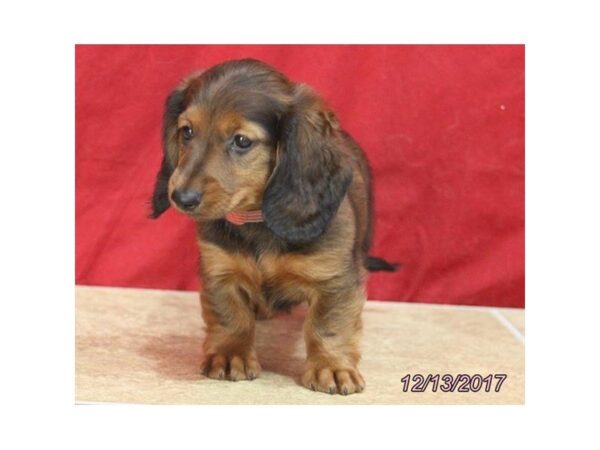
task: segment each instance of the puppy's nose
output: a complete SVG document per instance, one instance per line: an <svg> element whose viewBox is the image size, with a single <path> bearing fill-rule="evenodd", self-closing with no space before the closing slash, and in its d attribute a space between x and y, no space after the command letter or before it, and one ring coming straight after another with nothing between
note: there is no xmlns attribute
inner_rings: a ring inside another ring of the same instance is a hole
<svg viewBox="0 0 600 450"><path fill-rule="evenodd" d="M192 210L200 204L202 196L200 192L194 190L188 189L177 189L172 192L171 199L181 208L185 210Z"/></svg>

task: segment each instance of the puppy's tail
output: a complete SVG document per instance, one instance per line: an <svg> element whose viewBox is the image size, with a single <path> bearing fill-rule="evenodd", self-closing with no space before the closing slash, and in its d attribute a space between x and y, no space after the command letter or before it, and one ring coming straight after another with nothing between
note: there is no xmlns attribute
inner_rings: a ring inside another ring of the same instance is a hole
<svg viewBox="0 0 600 450"><path fill-rule="evenodd" d="M381 258L371 256L367 256L366 267L369 271L387 271L392 272L396 271L400 264L395 263L391 263Z"/></svg>

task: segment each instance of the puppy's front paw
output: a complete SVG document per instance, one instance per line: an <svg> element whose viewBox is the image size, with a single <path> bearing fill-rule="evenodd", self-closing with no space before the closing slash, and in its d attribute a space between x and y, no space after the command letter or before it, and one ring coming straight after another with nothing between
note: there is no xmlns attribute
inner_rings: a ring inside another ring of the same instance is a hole
<svg viewBox="0 0 600 450"><path fill-rule="evenodd" d="M353 368L334 369L329 367L320 367L309 367L304 373L302 381L304 386L310 389L331 394L337 393L344 395L363 392L365 385L363 377L357 369Z"/></svg>
<svg viewBox="0 0 600 450"><path fill-rule="evenodd" d="M206 356L202 366L202 373L209 378L234 381L245 380L253 380L260 375L261 368L254 353L246 355L229 355L216 353Z"/></svg>

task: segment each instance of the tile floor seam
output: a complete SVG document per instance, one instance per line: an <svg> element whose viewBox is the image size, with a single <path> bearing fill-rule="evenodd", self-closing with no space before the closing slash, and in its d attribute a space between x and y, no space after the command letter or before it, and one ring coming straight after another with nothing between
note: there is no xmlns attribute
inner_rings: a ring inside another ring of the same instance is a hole
<svg viewBox="0 0 600 450"><path fill-rule="evenodd" d="M520 343L525 344L525 338L523 334L518 330L516 326L509 321L501 312L494 308L490 309L490 314L494 316Z"/></svg>

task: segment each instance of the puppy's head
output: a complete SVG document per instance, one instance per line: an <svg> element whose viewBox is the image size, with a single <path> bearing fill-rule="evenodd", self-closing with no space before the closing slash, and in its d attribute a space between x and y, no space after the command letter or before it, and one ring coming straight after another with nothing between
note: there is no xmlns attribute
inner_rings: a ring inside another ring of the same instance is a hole
<svg viewBox="0 0 600 450"><path fill-rule="evenodd" d="M241 60L223 63L187 80L167 97L163 123L163 143L164 157L157 178L152 203L152 217L158 217L171 205L199 221L220 220L229 212L262 209L266 225L280 238L293 243L308 243L322 234L333 217L351 181L351 171L340 148L338 126L332 113L325 108L322 101L306 87L292 83L284 76L266 64L253 60Z"/></svg>

